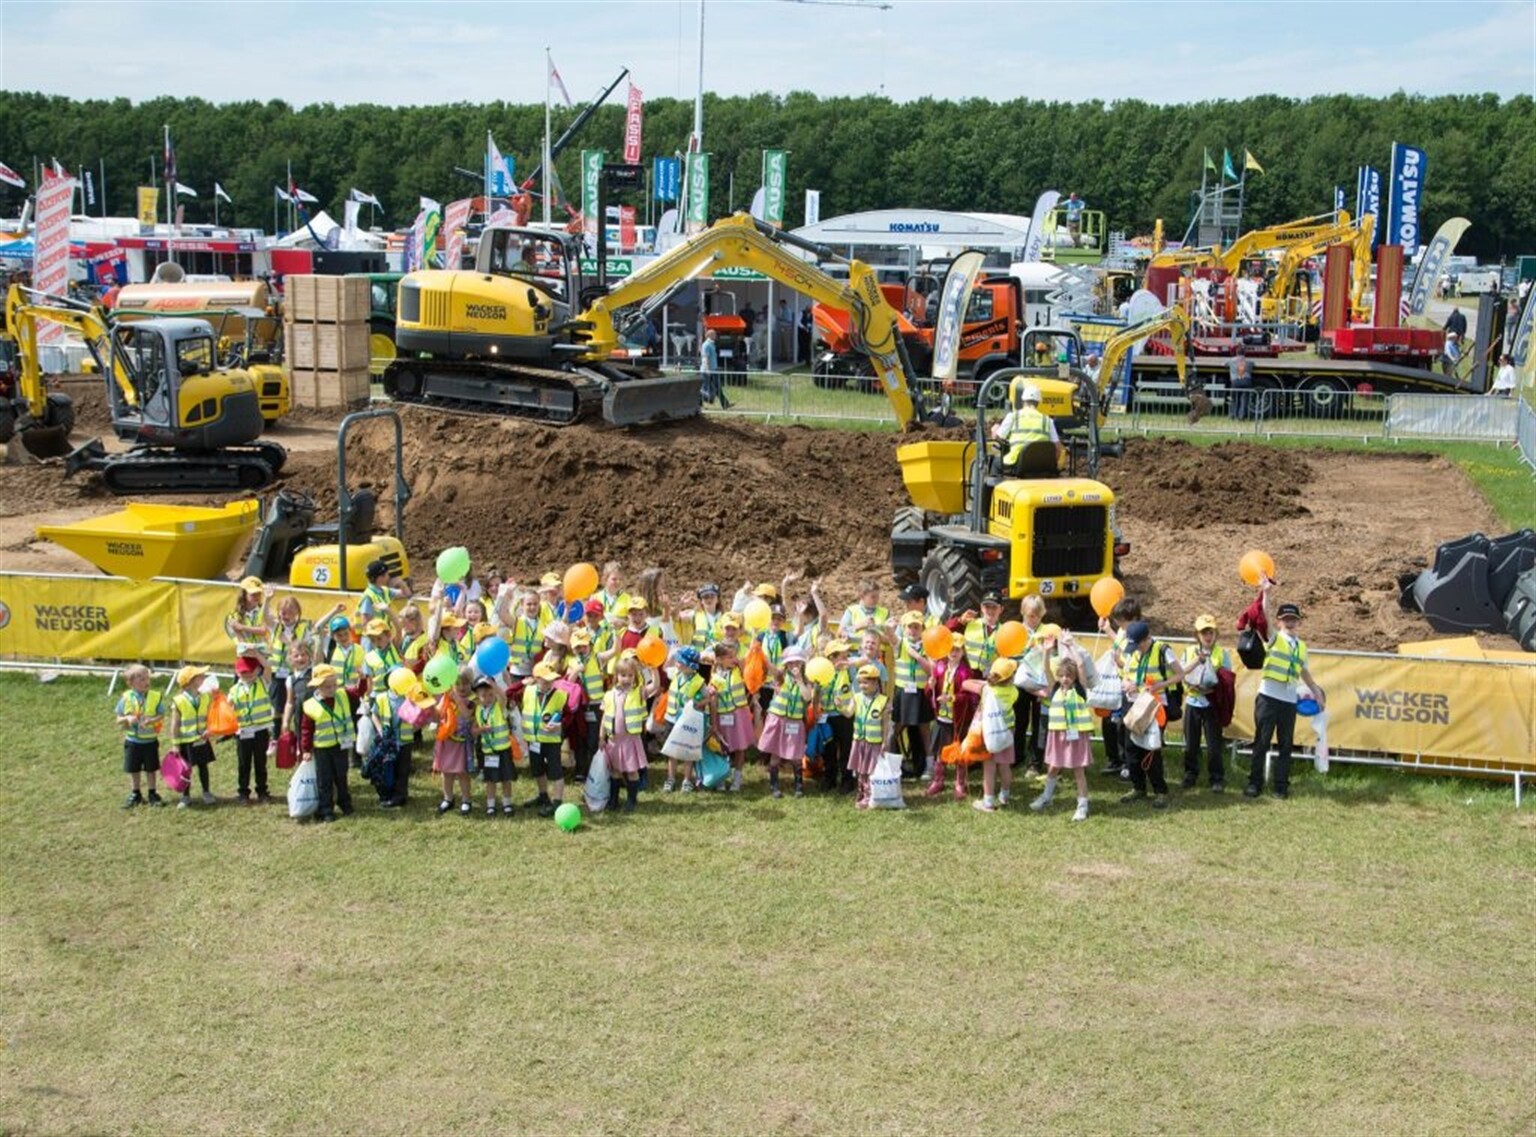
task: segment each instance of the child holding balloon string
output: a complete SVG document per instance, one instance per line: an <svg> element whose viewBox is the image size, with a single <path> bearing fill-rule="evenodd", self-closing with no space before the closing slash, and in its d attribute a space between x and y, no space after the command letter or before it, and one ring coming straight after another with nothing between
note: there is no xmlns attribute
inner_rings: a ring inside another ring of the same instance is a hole
<svg viewBox="0 0 1536 1137"><path fill-rule="evenodd" d="M1019 693L1012 683L1018 663L1008 656L999 655L988 669L986 687L1002 710L1010 737L1008 744L1000 748L988 747L988 756L983 764L983 798L973 803L975 810L991 812L1008 804L1012 784L1015 753L1011 738L1015 717L1015 706Z"/></svg>
<svg viewBox="0 0 1536 1137"><path fill-rule="evenodd" d="M944 646L946 635L949 649L935 663L927 690L936 715L932 743L934 766L932 779L925 792L926 796L936 797L942 793L946 776L946 766L952 764L955 770L954 801L963 801L968 794L968 763L961 761L950 763L944 760L944 751L960 743L970 728L984 680L968 664L964 638L941 626L929 632L934 650Z"/></svg>

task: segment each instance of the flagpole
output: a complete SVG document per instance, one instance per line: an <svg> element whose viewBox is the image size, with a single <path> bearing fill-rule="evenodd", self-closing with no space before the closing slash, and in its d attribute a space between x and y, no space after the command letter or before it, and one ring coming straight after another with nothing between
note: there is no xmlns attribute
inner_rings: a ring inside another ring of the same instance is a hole
<svg viewBox="0 0 1536 1137"><path fill-rule="evenodd" d="M546 92L544 112L544 132L541 157L541 177L542 221L547 228L551 222L550 201L550 167L551 95L552 61L550 50L546 45Z"/></svg>
<svg viewBox="0 0 1536 1137"><path fill-rule="evenodd" d="M106 207L106 185L104 157L99 160L99 182L98 191L100 195L101 217L104 218L107 216Z"/></svg>
<svg viewBox="0 0 1536 1137"><path fill-rule="evenodd" d="M174 232L173 222L174 196L174 185L171 179L171 171L167 168L164 172L167 180L167 226L169 231ZM170 155L170 145L168 124L164 124L164 138L165 154Z"/></svg>
<svg viewBox="0 0 1536 1137"><path fill-rule="evenodd" d="M491 211L491 157L492 133L487 129L486 143L482 161L484 177L483 182L484 199L483 204L483 215L488 218Z"/></svg>
<svg viewBox="0 0 1536 1137"><path fill-rule="evenodd" d="M289 233L293 232L295 225L294 209L296 193L291 171L291 159L287 163L287 181L285 189L288 198L289 212Z"/></svg>

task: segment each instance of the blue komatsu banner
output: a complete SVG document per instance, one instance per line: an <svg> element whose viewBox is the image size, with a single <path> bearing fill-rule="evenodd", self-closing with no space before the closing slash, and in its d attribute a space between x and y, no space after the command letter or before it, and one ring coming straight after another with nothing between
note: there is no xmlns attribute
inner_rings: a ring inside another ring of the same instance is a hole
<svg viewBox="0 0 1536 1137"><path fill-rule="evenodd" d="M653 161L653 176L654 196L656 200L670 202L678 200L680 177L680 161L676 158L658 158Z"/></svg>
<svg viewBox="0 0 1536 1137"><path fill-rule="evenodd" d="M1374 232L1373 245L1382 244L1383 227L1381 221L1381 179L1380 172L1372 166L1364 166L1360 171L1358 212L1360 216L1370 215L1374 221Z"/></svg>
<svg viewBox="0 0 1536 1137"><path fill-rule="evenodd" d="M1417 148L1394 142L1392 149L1391 173L1388 191L1387 219L1381 237L1381 243L1402 245L1410 257L1420 244L1420 215L1424 177L1427 165L1425 152Z"/></svg>

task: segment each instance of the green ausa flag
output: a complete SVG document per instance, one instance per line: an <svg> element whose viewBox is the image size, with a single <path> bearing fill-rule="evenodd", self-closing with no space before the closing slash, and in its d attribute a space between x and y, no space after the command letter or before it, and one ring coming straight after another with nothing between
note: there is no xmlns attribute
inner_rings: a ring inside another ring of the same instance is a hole
<svg viewBox="0 0 1536 1137"><path fill-rule="evenodd" d="M763 150L762 183L764 191L763 220L776 228L783 227L787 182L787 150Z"/></svg>
<svg viewBox="0 0 1536 1137"><path fill-rule="evenodd" d="M590 241L596 242L598 226L603 221L599 216L599 203L600 181L606 156L604 150L587 150L581 151L581 183L583 232Z"/></svg>
<svg viewBox="0 0 1536 1137"><path fill-rule="evenodd" d="M419 201L423 212L421 231L421 244L420 263L423 268L432 268L432 259L436 251L436 245L442 222L442 207L437 201L424 197Z"/></svg>
<svg viewBox="0 0 1536 1137"><path fill-rule="evenodd" d="M709 154L702 152L688 153L686 176L687 186L685 219L690 233L699 231L708 226L709 202Z"/></svg>

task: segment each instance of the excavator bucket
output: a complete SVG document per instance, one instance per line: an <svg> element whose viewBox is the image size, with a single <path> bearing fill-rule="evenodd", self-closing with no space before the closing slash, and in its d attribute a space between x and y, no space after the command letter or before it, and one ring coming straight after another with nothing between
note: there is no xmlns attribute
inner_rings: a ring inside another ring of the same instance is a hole
<svg viewBox="0 0 1536 1137"><path fill-rule="evenodd" d="M614 425L625 426L694 418L701 413L701 384L696 376L677 377L623 380L610 383L603 397L603 418Z"/></svg>
<svg viewBox="0 0 1536 1137"><path fill-rule="evenodd" d="M69 434L66 428L37 425L21 431L20 440L25 450L32 456L40 459L63 457L70 452Z"/></svg>

